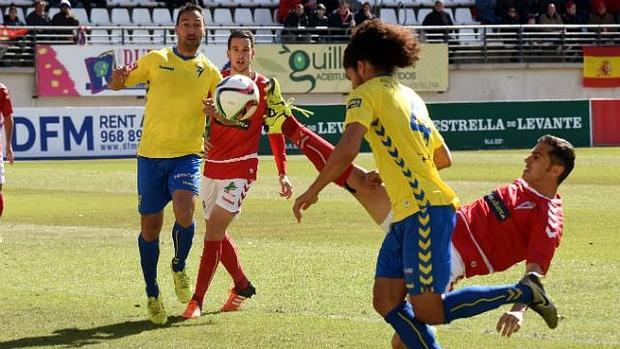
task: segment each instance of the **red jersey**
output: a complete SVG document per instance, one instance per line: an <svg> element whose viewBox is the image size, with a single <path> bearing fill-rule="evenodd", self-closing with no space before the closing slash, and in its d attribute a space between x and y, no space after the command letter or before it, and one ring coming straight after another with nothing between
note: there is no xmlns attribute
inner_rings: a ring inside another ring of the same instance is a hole
<svg viewBox="0 0 620 349"><path fill-rule="evenodd" d="M0 83L0 113L3 117L0 121L0 127L4 122L4 118L6 118L13 114L13 109L9 93L7 88L4 84Z"/></svg>
<svg viewBox="0 0 620 349"><path fill-rule="evenodd" d="M563 218L562 199L558 194L552 199L546 197L532 188L521 178L511 184L499 187L493 192L458 210L456 227L453 233L452 241L463 259L467 277L502 271L523 260L540 265L546 274L563 232Z"/></svg>
<svg viewBox="0 0 620 349"><path fill-rule="evenodd" d="M250 118L243 122L247 122L247 128L241 128L237 126L228 126L214 120L211 124L208 139L212 146L207 155L203 172L206 177L217 179L225 179L240 178L255 181L258 162L258 149L263 125L263 121L267 111L266 90L268 79L261 74L255 73L254 81L259 89L259 103L255 112ZM222 71L223 78L231 74L229 69Z"/></svg>
<svg viewBox="0 0 620 349"><path fill-rule="evenodd" d="M4 124L4 118L10 117L13 113L13 109L9 93L7 88L4 84L0 83L0 113L2 117L0 119L0 129ZM3 146L2 142L0 142L0 151L2 150Z"/></svg>

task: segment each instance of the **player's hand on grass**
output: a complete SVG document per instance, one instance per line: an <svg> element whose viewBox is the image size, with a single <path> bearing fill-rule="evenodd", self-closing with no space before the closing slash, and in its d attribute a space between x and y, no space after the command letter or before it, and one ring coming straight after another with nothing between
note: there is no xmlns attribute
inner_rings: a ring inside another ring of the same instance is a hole
<svg viewBox="0 0 620 349"><path fill-rule="evenodd" d="M285 198L288 199L292 196L293 192L292 189L292 185L287 175L280 175L279 177L280 189L281 187L279 194L280 196Z"/></svg>
<svg viewBox="0 0 620 349"><path fill-rule="evenodd" d="M501 316L497 324L496 328L497 332L501 332L502 336L510 337L514 333L518 332L521 327L523 323L523 317L524 313L521 311L508 311Z"/></svg>
<svg viewBox="0 0 620 349"><path fill-rule="evenodd" d="M377 170L373 170L368 172L367 172L364 177L364 185L372 189L376 189L380 188L383 182Z"/></svg>
<svg viewBox="0 0 620 349"><path fill-rule="evenodd" d="M315 204L318 200L318 193L316 193L309 188L308 190L298 197L297 197L293 206L293 212L298 222L301 223L302 215L302 210L307 210L311 205Z"/></svg>

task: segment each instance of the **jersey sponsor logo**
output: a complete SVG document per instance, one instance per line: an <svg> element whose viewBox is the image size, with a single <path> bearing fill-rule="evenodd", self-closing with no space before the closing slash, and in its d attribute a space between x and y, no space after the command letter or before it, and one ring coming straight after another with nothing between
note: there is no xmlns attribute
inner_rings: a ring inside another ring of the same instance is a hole
<svg viewBox="0 0 620 349"><path fill-rule="evenodd" d="M200 77L204 71L204 67L200 65L196 65L196 69L197 77L200 78Z"/></svg>
<svg viewBox="0 0 620 349"><path fill-rule="evenodd" d="M230 192L238 189L234 182L230 182L224 189L224 191L226 194L230 194Z"/></svg>
<svg viewBox="0 0 620 349"><path fill-rule="evenodd" d="M510 217L510 213L499 195L495 190L493 192L483 197L489 206L491 210L499 221L504 221Z"/></svg>
<svg viewBox="0 0 620 349"><path fill-rule="evenodd" d="M159 65L159 68L165 70L173 71L176 69L173 67L169 66Z"/></svg>
<svg viewBox="0 0 620 349"><path fill-rule="evenodd" d="M352 98L347 104L346 110L347 108L347 110L361 107L362 101L362 99L360 98Z"/></svg>
<svg viewBox="0 0 620 349"><path fill-rule="evenodd" d="M530 201L526 201L522 203L515 207L515 210L517 210L532 209L536 207L536 204Z"/></svg>

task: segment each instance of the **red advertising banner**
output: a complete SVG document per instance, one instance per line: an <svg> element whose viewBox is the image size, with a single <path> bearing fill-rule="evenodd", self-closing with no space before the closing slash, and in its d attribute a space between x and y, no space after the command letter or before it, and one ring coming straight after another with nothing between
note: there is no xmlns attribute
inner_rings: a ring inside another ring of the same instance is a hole
<svg viewBox="0 0 620 349"><path fill-rule="evenodd" d="M593 145L620 145L620 99L593 99L591 102L591 111L592 129Z"/></svg>

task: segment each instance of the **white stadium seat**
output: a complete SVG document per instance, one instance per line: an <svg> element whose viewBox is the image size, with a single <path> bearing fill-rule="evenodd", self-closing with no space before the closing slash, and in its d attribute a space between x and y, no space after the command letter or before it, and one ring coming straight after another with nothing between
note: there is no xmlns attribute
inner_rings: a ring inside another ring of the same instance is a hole
<svg viewBox="0 0 620 349"><path fill-rule="evenodd" d="M174 25L174 24L171 18L170 12L168 9L164 8L155 8L153 11L152 16L153 14L153 18L152 20L154 24L163 26L167 26Z"/></svg>
<svg viewBox="0 0 620 349"><path fill-rule="evenodd" d="M134 25L149 26L153 25L153 23L151 19L149 9L145 8L135 8L132 13L132 21Z"/></svg>
<svg viewBox="0 0 620 349"><path fill-rule="evenodd" d="M398 24L398 19L397 19L395 10L392 8L381 8L380 12L380 16L381 20L387 23Z"/></svg>
<svg viewBox="0 0 620 349"><path fill-rule="evenodd" d="M255 39L257 43L273 43L274 39L273 32L270 30L260 29L262 30L257 30L255 35Z"/></svg>
<svg viewBox="0 0 620 349"><path fill-rule="evenodd" d="M85 9L83 8L74 8L76 9L72 9L74 16L79 22L82 25L86 25L90 23Z"/></svg>
<svg viewBox="0 0 620 349"><path fill-rule="evenodd" d="M455 10L455 14L454 18L455 20L455 24L462 24L466 25L471 24L476 24L477 22L473 19L471 11L469 8L456 8Z"/></svg>
<svg viewBox="0 0 620 349"><path fill-rule="evenodd" d="M248 8L239 8L235 10L234 20L235 24L240 25L249 26L254 24L254 19L253 21L251 10Z"/></svg>
<svg viewBox="0 0 620 349"><path fill-rule="evenodd" d="M91 29L87 35L87 41L91 44L108 44L110 43L110 39L109 35L108 30L102 29Z"/></svg>
<svg viewBox="0 0 620 349"><path fill-rule="evenodd" d="M111 11L111 16L110 18L112 23L116 25L130 25L132 24L130 18L129 13L127 8L113 8Z"/></svg>
<svg viewBox="0 0 620 349"><path fill-rule="evenodd" d="M213 22L215 25L224 26L230 26L234 25L234 23L230 10L227 8L216 8L213 13Z"/></svg>
<svg viewBox="0 0 620 349"><path fill-rule="evenodd" d="M211 42L214 43L226 43L230 34L230 30L225 30L220 29L212 31Z"/></svg>
<svg viewBox="0 0 620 349"><path fill-rule="evenodd" d="M254 14L254 20L257 25L266 26L272 26L276 25L272 14L270 10L266 8L256 8Z"/></svg>
<svg viewBox="0 0 620 349"><path fill-rule="evenodd" d="M105 26L111 24L109 15L107 9L103 8L92 8L91 11L90 21L92 24Z"/></svg>
<svg viewBox="0 0 620 349"><path fill-rule="evenodd" d="M135 29L132 34L131 37L131 41L136 44L151 44L153 40L149 31L150 30L142 29Z"/></svg>
<svg viewBox="0 0 620 349"><path fill-rule="evenodd" d="M402 9L398 9L398 13L399 23L402 25L410 26L419 24L418 23L414 11L412 8L404 8L406 9L400 8Z"/></svg>

